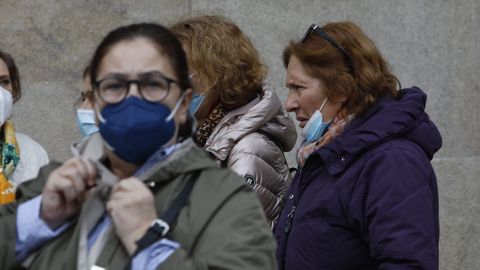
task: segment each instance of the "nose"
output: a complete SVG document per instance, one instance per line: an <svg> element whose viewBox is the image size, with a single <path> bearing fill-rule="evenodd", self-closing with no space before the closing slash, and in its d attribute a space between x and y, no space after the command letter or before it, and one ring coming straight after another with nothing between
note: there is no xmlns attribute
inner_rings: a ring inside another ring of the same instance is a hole
<svg viewBox="0 0 480 270"><path fill-rule="evenodd" d="M85 89L87 90L82 90L82 97L83 101L79 108L82 109L93 109L93 103L94 97L93 99L94 93L93 95L93 90L89 89Z"/></svg>
<svg viewBox="0 0 480 270"><path fill-rule="evenodd" d="M141 97L139 87L139 82L137 81L133 81L129 82L127 91L128 95L126 96L132 96Z"/></svg>
<svg viewBox="0 0 480 270"><path fill-rule="evenodd" d="M289 112L293 112L297 110L299 106L298 101L298 97L293 91L289 91L285 103L285 109Z"/></svg>

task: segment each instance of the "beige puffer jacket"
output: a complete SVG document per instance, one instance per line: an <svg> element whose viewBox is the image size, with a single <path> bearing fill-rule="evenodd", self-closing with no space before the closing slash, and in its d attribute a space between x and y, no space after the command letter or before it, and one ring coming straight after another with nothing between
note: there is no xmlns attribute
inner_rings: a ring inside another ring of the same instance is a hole
<svg viewBox="0 0 480 270"><path fill-rule="evenodd" d="M255 190L264 209L269 224L273 225L282 209L281 201L291 181L289 170L283 152L290 151L295 144L297 135L293 120L286 113L279 98L269 85L264 85L264 97L259 97L244 106L231 111L221 120L208 139L205 145L205 150L211 153L225 166L230 168L244 178L247 184Z"/></svg>

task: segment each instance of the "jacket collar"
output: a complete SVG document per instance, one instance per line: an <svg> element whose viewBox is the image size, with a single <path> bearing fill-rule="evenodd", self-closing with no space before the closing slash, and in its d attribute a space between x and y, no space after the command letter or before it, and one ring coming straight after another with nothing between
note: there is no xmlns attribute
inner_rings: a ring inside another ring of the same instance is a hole
<svg viewBox="0 0 480 270"><path fill-rule="evenodd" d="M177 149L177 150L156 165L147 170L140 178L145 181L149 179L158 182L162 182L171 180L177 175L210 168L218 167L218 165L209 157L205 151L197 146L196 145L191 138L182 142Z"/></svg>
<svg viewBox="0 0 480 270"><path fill-rule="evenodd" d="M180 143L173 153L149 168L138 177L143 181L149 181L153 179L157 182L169 181L177 175L211 167L218 167L218 165L210 159L203 149L197 147L191 138L189 138ZM81 156L89 159L93 161L99 174L100 179L97 184L112 186L119 180L101 161L103 157L103 141L100 134L95 133L79 142L72 144L71 149L74 156Z"/></svg>
<svg viewBox="0 0 480 270"><path fill-rule="evenodd" d="M205 145L205 150L212 153L220 160L226 159L237 142L247 135L260 129L268 133L280 143L285 151L290 151L296 143L296 131L294 122L285 111L279 98L269 85L263 85L263 97L258 97L249 103L231 111L221 120L210 136Z"/></svg>
<svg viewBox="0 0 480 270"><path fill-rule="evenodd" d="M347 126L342 134L335 140L316 151L313 155L318 155L325 165L330 174L337 174L342 172L361 155L367 151L385 142L394 138L401 137L408 139L421 147L425 152L428 157L432 158L434 153L441 147L441 136L435 125L429 120L428 116L425 112L426 95L423 91L416 87L400 91L400 100L395 100L390 97L382 97L364 114L356 118Z"/></svg>

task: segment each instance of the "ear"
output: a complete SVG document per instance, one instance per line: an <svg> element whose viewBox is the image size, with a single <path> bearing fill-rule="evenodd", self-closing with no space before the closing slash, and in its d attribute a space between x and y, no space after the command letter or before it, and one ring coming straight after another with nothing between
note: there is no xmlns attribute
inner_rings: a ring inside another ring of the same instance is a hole
<svg viewBox="0 0 480 270"><path fill-rule="evenodd" d="M184 124L186 121L188 116L189 110L189 106L192 99L192 95L193 91L191 88L188 88L183 94L184 96L180 105L180 107L178 110L178 117L179 124Z"/></svg>
<svg viewBox="0 0 480 270"><path fill-rule="evenodd" d="M332 102L344 104L348 99L347 97L343 96L337 96L335 97L329 98Z"/></svg>

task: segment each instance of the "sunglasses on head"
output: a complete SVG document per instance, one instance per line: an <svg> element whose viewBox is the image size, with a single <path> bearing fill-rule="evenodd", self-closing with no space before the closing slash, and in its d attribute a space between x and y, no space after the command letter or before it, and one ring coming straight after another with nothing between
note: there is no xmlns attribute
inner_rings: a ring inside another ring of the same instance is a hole
<svg viewBox="0 0 480 270"><path fill-rule="evenodd" d="M305 33L301 41L301 43L302 43L309 37L312 32L315 32L320 35L323 39L342 52L342 53L346 58L351 68L351 71L353 71L353 64L352 60L350 56L345 49L324 31L323 32L322 28L315 24L312 24Z"/></svg>

